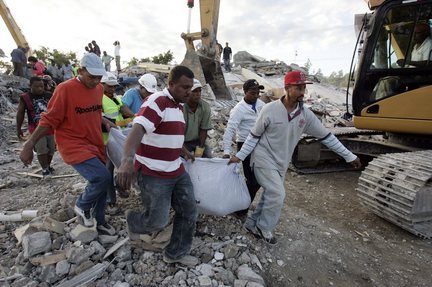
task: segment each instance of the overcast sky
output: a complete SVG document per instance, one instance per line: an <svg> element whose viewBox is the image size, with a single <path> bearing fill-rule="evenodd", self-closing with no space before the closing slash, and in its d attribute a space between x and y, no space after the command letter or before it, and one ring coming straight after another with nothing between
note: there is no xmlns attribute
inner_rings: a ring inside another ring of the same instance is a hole
<svg viewBox="0 0 432 287"><path fill-rule="evenodd" d="M10 9L13 16L33 49L43 46L65 52L74 50L80 58L83 54L85 45L92 40L96 40L101 49L113 55L113 41L120 40L122 61L133 57L142 58L151 57L170 50L174 53L174 61L179 64L183 59L186 49L180 34L187 31L188 8L185 0L53 0L4 0ZM300 1L282 0L221 0L218 32L217 37L220 43L229 42L234 54L244 50L268 60L282 60L288 64L295 62L302 66L309 58L312 63L312 70L322 69L325 75L341 70L348 72L356 38L354 30L354 14L368 12L367 4L361 0L304 0ZM8 56L15 45L3 21L0 21L0 47ZM199 12L199 1L195 1L195 6L192 11L191 33L200 31Z"/></svg>

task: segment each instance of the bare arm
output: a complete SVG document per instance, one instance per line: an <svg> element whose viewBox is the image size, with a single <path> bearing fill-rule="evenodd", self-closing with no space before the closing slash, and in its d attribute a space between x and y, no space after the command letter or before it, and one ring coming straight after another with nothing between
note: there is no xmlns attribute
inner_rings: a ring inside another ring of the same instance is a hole
<svg viewBox="0 0 432 287"><path fill-rule="evenodd" d="M26 165L27 165L31 164L33 157L33 149L39 139L46 135L49 131L50 129L49 127L41 126L39 125L31 135L29 139L26 141L20 154L20 158L22 162Z"/></svg>
<svg viewBox="0 0 432 287"><path fill-rule="evenodd" d="M135 115L130 109L128 106L124 105L123 104L120 108L120 111L123 116L127 118L133 118Z"/></svg>
<svg viewBox="0 0 432 287"><path fill-rule="evenodd" d="M199 135L199 143L200 147L204 147L207 136L207 130L201 129L200 128Z"/></svg>
<svg viewBox="0 0 432 287"><path fill-rule="evenodd" d="M16 126L17 136L19 140L22 140L23 138L23 134L21 128L24 120L25 114L25 104L21 96L20 98L18 108L16 116Z"/></svg>

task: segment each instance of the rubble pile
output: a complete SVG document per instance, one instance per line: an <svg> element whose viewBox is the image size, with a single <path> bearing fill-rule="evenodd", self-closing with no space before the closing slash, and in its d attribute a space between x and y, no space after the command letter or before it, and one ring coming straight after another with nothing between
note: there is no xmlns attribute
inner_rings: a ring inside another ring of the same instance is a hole
<svg viewBox="0 0 432 287"><path fill-rule="evenodd" d="M261 57L255 56L246 51L239 51L233 56L235 66L241 66L242 68L246 68L253 71L259 75L264 76L283 75L292 70L301 70L304 72L306 71L304 69L295 64L288 65L282 61L267 61Z"/></svg>
<svg viewBox="0 0 432 287"><path fill-rule="evenodd" d="M3 210L6 205L12 208L29 207L38 209L41 216L35 218L27 224L16 222L4 222L0 224L0 244L1 248L0 271L0 286L76 286L75 282L87 282L94 281L91 286L265 286L264 279L258 274L267 265L276 262L276 258L271 258L265 251L268 247L263 243L251 237L241 230L239 222L235 218L225 217L200 216L197 224L196 235L194 239L191 254L199 258L200 262L197 266L187 267L174 264L166 264L162 259L162 253L143 249L143 245L135 241L129 241L123 213L106 217L117 232L114 236L100 235L93 229L83 227L76 222L72 209L76 197L85 185L84 180L65 180L50 183L46 181L35 183L39 190L45 190L48 185L52 186L46 195L36 191L40 196L31 195L33 204L24 201L22 205L11 200L1 204ZM139 208L139 197L133 193L128 199L121 199L120 205L123 211L129 208Z"/></svg>

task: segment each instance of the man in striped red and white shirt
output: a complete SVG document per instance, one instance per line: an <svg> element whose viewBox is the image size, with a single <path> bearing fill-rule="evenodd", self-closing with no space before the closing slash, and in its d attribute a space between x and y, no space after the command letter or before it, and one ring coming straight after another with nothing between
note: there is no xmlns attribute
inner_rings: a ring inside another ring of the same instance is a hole
<svg viewBox="0 0 432 287"><path fill-rule="evenodd" d="M197 211L192 183L188 174L185 170L180 158L181 154L187 151L183 149L185 125L181 103L186 102L191 92L194 75L190 69L184 66L177 66L170 71L167 88L150 96L143 104L133 122L133 126L127 138L124 148L122 162L117 175L119 186L129 190L136 170L137 183L140 188L143 207L142 211L127 210L126 216L128 231L131 240L140 240L140 234L148 234L160 230L168 224L170 207L172 206L175 212L172 235L169 243L164 252L163 260L168 263L181 263L185 265L198 265L198 259L188 254L190 250L197 216Z"/></svg>

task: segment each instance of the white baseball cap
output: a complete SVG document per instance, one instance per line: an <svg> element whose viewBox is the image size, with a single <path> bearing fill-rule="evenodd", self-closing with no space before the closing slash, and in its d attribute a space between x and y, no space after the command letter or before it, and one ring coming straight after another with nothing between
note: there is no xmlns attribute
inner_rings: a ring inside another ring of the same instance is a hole
<svg viewBox="0 0 432 287"><path fill-rule="evenodd" d="M157 90L157 81L155 77L151 74L147 73L140 77L140 78L138 81L140 85L144 87L147 91L151 93L155 93Z"/></svg>
<svg viewBox="0 0 432 287"><path fill-rule="evenodd" d="M119 84L115 75L114 74L110 72L106 72L106 75L103 76L101 80L101 83L104 83L110 86L114 86L119 85Z"/></svg>
<svg viewBox="0 0 432 287"><path fill-rule="evenodd" d="M202 86L199 80L198 80L194 78L193 83L193 88L192 86L191 91L193 91L198 88L202 88Z"/></svg>
<svg viewBox="0 0 432 287"><path fill-rule="evenodd" d="M93 53L86 53L81 60L80 65L81 67L86 68L86 69L91 75L96 76L104 76L106 73L104 66L101 59L95 54Z"/></svg>

